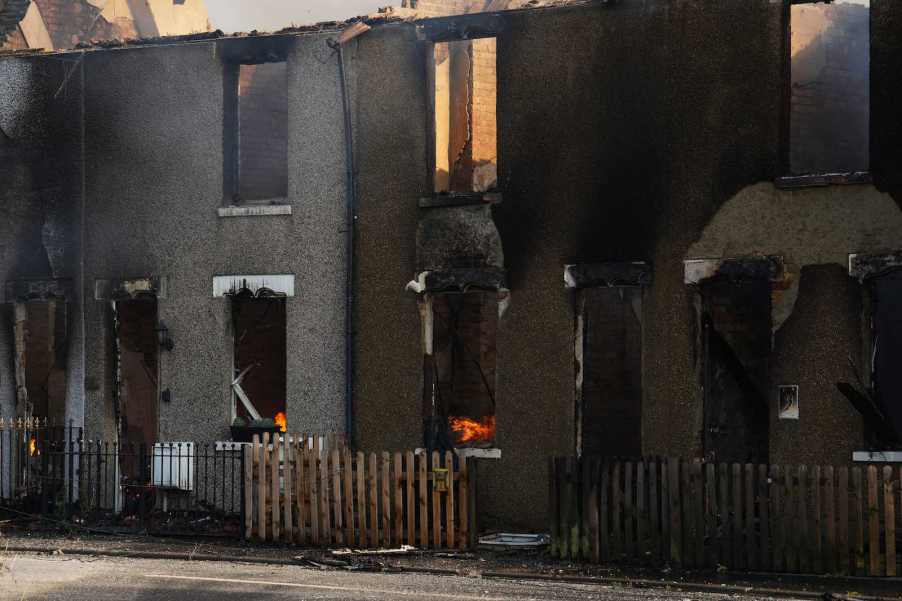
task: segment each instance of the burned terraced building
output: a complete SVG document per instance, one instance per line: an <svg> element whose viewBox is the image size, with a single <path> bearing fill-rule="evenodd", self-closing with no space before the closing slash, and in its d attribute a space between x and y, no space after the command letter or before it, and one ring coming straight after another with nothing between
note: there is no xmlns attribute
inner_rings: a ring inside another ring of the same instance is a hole
<svg viewBox="0 0 902 601"><path fill-rule="evenodd" d="M764 0L620 0L423 19L381 19L248 36L203 35L0 57L1 278L0 405L4 417L33 415L84 424L91 436L129 441L228 440L255 416L284 420L289 431L345 430L363 451L453 447L479 458L479 509L483 525L541 529L548 509L547 459L569 453L612 456L667 455L734 461L849 463L855 453L898 451L902 417L896 356L900 341L902 119L897 108L902 51L902 7L892 0L833 4Z"/></svg>

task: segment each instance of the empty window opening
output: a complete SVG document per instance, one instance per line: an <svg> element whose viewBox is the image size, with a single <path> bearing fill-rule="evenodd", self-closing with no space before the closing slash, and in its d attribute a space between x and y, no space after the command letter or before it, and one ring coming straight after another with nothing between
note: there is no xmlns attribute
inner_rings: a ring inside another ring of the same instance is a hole
<svg viewBox="0 0 902 601"><path fill-rule="evenodd" d="M771 346L771 285L768 279L731 280L723 277L716 277L700 283L702 298L704 417L704 446L707 459L720 462L766 462L769 455L769 438L768 369Z"/></svg>
<svg viewBox="0 0 902 601"><path fill-rule="evenodd" d="M468 41L437 43L434 47L434 103L435 161L434 192L455 192L464 193L489 191L497 188L497 120L496 116L497 98L496 41L493 37Z"/></svg>
<svg viewBox="0 0 902 601"><path fill-rule="evenodd" d="M464 293L445 293L434 296L432 303L433 327L433 354L427 357L425 372L427 416L431 416L447 428L450 446L491 447L495 440L495 390L498 307L497 293L476 291Z"/></svg>
<svg viewBox="0 0 902 601"><path fill-rule="evenodd" d="M16 352L16 380L19 401L18 414L25 417L35 417L58 426L64 426L65 420L67 329L67 303L63 300L22 302L15 306Z"/></svg>
<svg viewBox="0 0 902 601"><path fill-rule="evenodd" d="M582 291L582 383L580 403L579 436L581 453L585 455L628 457L640 457L642 452L641 429L642 403L642 289L638 287L618 287L614 288L589 288Z"/></svg>
<svg viewBox="0 0 902 601"><path fill-rule="evenodd" d="M287 392L286 301L283 297L263 295L254 296L249 293L241 293L231 298L234 339L234 369L233 392L235 407L236 425L263 428L276 428L285 431L287 424Z"/></svg>
<svg viewBox="0 0 902 601"><path fill-rule="evenodd" d="M228 65L232 78L227 77L231 104L227 104L227 120L226 131L227 141L231 146L226 153L226 161L232 163L227 174L227 184L232 202L284 199L287 195L288 167L287 163L288 131L287 63L283 61L257 64Z"/></svg>
<svg viewBox="0 0 902 601"><path fill-rule="evenodd" d="M158 308L156 297L116 301L114 307L117 354L117 394L120 423L120 443L134 445L138 448L142 445L151 445L158 440L159 356ZM122 464L126 476L137 477L139 466ZM135 473L129 473L134 468Z"/></svg>
<svg viewBox="0 0 902 601"><path fill-rule="evenodd" d="M887 274L870 280L872 300L873 387L877 407L882 415L880 421L866 420L866 425L871 443L877 448L902 448L902 372L899 368L899 364L902 359L902 270L895 270Z"/></svg>
<svg viewBox="0 0 902 601"><path fill-rule="evenodd" d="M870 0L841 0L833 3L815 3L793 4L791 8L791 55L790 166L793 174L840 173L867 171L869 167L870 66Z"/></svg>

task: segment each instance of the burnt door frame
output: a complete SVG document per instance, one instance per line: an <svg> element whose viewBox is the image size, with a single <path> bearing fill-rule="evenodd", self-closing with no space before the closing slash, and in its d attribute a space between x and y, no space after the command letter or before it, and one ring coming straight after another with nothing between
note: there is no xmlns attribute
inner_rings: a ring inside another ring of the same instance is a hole
<svg viewBox="0 0 902 601"><path fill-rule="evenodd" d="M574 451L577 457L581 457L585 450L584 438L585 424L585 388L587 345L591 327L587 318L586 309L587 291L600 289L625 290L638 294L640 312L638 316L640 332L640 372L639 395L640 435L639 448L641 453L642 408L644 399L644 370L645 366L644 353L644 297L646 288L652 283L652 269L649 263L642 261L620 262L585 263L566 265L564 269L564 280L566 288L575 292L574 338Z"/></svg>
<svg viewBox="0 0 902 601"><path fill-rule="evenodd" d="M755 256L743 258L689 260L685 262L685 283L695 291L699 353L698 373L702 404L700 442L703 456L708 460L746 462L751 460L765 462L769 459L770 415L770 376L769 363L773 345L772 290L784 282L785 273L782 258ZM738 352L729 341L730 332L718 332L715 327L716 317L712 317L712 288L727 286L762 296L763 306L750 309L748 313L766 313L766 326L751 343L752 348L756 344L762 348L744 349ZM715 401L722 406L727 402L725 398L716 400L711 396L714 386L712 348L719 348L720 370L732 384L735 399L741 406L743 417L752 429L747 437L743 457L730 457L731 451L724 451L712 438L713 429L711 415ZM764 428L762 433L753 428Z"/></svg>
<svg viewBox="0 0 902 601"><path fill-rule="evenodd" d="M127 415L127 407L122 405L124 380L122 368L122 350L120 308L120 303L154 303L154 350L156 359L155 364L153 400L152 413L154 417L153 440L145 441L149 447L160 441L161 379L161 357L159 340L160 322L159 298L151 292L147 292L127 297L110 300L113 328L114 372L113 392L114 396L114 405L118 440L123 443L123 415Z"/></svg>

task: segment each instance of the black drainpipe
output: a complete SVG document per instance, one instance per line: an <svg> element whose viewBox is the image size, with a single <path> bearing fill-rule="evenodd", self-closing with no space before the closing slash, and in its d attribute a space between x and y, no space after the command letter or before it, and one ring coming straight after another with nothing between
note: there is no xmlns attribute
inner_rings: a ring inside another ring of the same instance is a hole
<svg viewBox="0 0 902 601"><path fill-rule="evenodd" d="M328 44L337 52L343 108L347 174L346 175L347 198L346 209L346 307L345 362L346 373L345 392L345 429L349 444L353 442L353 337L353 316L354 250L357 197L357 186L351 105L342 44L331 39Z"/></svg>

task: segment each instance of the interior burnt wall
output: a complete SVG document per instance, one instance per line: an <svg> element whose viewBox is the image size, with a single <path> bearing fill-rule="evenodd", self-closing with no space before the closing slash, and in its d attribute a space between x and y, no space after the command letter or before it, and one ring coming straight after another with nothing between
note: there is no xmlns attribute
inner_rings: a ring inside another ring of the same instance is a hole
<svg viewBox="0 0 902 601"><path fill-rule="evenodd" d="M24 57L0 56L0 211L0 287L10 280L28 278L79 278L79 235L81 188L81 93L78 56L45 55ZM81 424L83 406L81 322L79 318L80 298L69 298L68 360L66 367L66 418ZM12 300L0 294L0 327L0 416L10 417L15 409L13 366Z"/></svg>

